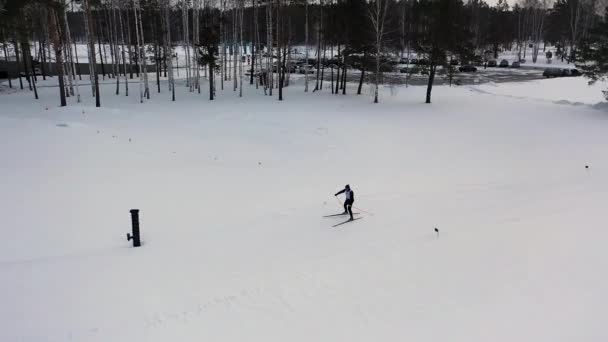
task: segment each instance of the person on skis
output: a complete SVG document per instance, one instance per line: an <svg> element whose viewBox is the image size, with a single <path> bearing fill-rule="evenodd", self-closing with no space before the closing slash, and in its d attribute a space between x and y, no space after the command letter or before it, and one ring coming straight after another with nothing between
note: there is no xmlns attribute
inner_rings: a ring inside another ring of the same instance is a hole
<svg viewBox="0 0 608 342"><path fill-rule="evenodd" d="M344 189L336 193L335 196L337 196L340 194L344 193L345 195L344 208L344 212L341 214L347 214L347 212L350 216L350 220L353 220L352 206L354 202L354 193L348 184L347 184Z"/></svg>

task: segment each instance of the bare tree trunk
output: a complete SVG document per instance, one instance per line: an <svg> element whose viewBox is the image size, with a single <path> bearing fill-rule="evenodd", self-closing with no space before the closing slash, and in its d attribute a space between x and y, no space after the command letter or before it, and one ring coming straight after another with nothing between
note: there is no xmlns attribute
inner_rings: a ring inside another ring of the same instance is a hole
<svg viewBox="0 0 608 342"><path fill-rule="evenodd" d="M36 88L37 79L36 78L36 70L34 67L34 61L32 60L32 56L30 53L29 64L30 69L31 67L33 78L32 85L34 88L34 97L37 101L38 99L38 88Z"/></svg>
<svg viewBox="0 0 608 342"><path fill-rule="evenodd" d="M105 69L105 65L103 57L102 48L102 43L101 39L102 33L101 26L99 22L99 18L94 22L96 22L97 32L98 46L100 62L101 62L102 76L105 81L105 79L106 74ZM93 20L92 16L89 20ZM104 50L105 52L105 48L104 46Z"/></svg>
<svg viewBox="0 0 608 342"><path fill-rule="evenodd" d="M219 29L220 45L218 54L220 59L220 82L221 90L225 89L224 88L225 68L225 32L224 34L225 29L223 24L224 20L224 12L225 2L226 1L222 0L220 6L221 6L220 11ZM212 100L213 95L211 92L210 96L210 100ZM211 69L211 64L210 67Z"/></svg>
<svg viewBox="0 0 608 342"><path fill-rule="evenodd" d="M343 72L342 89L342 94L345 95L346 95L346 87L347 73L346 56L344 56L343 61Z"/></svg>
<svg viewBox="0 0 608 342"><path fill-rule="evenodd" d="M27 78L30 69L32 73L29 78L30 89L34 92L35 98L37 100L39 100L36 85L36 81L34 75L35 75L35 71L33 66L31 53L29 43L26 38L22 43L23 50L23 56L24 66Z"/></svg>
<svg viewBox="0 0 608 342"><path fill-rule="evenodd" d="M209 88L210 100L214 100L214 73L213 71L215 66L213 62L210 62L209 67L210 67L209 78L209 84L210 84Z"/></svg>
<svg viewBox="0 0 608 342"><path fill-rule="evenodd" d="M160 61L160 54L161 56L160 47L160 37L158 32L157 31L156 25L153 25L153 30L155 39L154 52L155 57L156 73L157 92L159 93L161 92L160 81L161 68ZM156 19L155 17L155 21L156 23Z"/></svg>
<svg viewBox="0 0 608 342"><path fill-rule="evenodd" d="M19 47L17 42L16 39L13 43L14 45L14 49L16 57L16 59L17 73L19 78L20 88L22 91L24 88L22 79L21 75L20 66L19 60L20 62L19 53Z"/></svg>
<svg viewBox="0 0 608 342"><path fill-rule="evenodd" d="M384 32L384 27L388 6L388 0L375 0L375 6L370 6L368 14L373 26L375 35L376 55L376 68L374 96L374 103L378 103L378 97L380 78L380 62Z"/></svg>
<svg viewBox="0 0 608 342"><path fill-rule="evenodd" d="M54 44L56 62L58 70L58 76L60 96L60 105L63 107L67 105L65 92L63 74L64 76L62 50L61 41L59 35L60 25L58 24L57 15L54 10L50 10L49 13L51 30L53 39L53 46ZM89 0L85 0L85 2Z"/></svg>
<svg viewBox="0 0 608 342"><path fill-rule="evenodd" d="M406 8L407 2L403 1L401 4L402 7L400 19L400 27L401 31L400 38L400 59L403 59L403 56L405 48L405 22Z"/></svg>
<svg viewBox="0 0 608 342"><path fill-rule="evenodd" d="M87 12L83 10L83 15L85 26L85 30L87 41L87 49L89 69L89 79L91 87L91 91L93 98L95 95L95 88L93 76L93 59L92 55L95 54L94 45L91 47L89 44L89 37L92 36L91 25L89 22L89 18ZM84 1L83 3L83 9L84 7Z"/></svg>
<svg viewBox="0 0 608 342"><path fill-rule="evenodd" d="M268 11L269 17L268 25L270 40L269 46L270 52L270 59L269 80L268 78L269 84L269 95L272 96L273 94L273 89L275 85L274 82L274 48L273 25L273 21L272 4L269 0L269 13Z"/></svg>
<svg viewBox="0 0 608 342"><path fill-rule="evenodd" d="M277 72L276 81L277 87L281 81L281 77L282 73L280 69L281 67L281 42L278 37L282 37L280 30L279 24L281 19L279 12L280 4L280 0L276 0L277 3L276 8L276 32L277 42L276 44L278 52L277 53Z"/></svg>
<svg viewBox="0 0 608 342"><path fill-rule="evenodd" d="M21 42L20 46L22 50L21 52L23 58L22 58L24 73L24 75L28 83L29 91L33 91L32 85L32 81L33 81L29 74L29 70L27 62L29 59L30 52L29 49L29 44L27 44L27 40L22 37L20 37Z"/></svg>
<svg viewBox="0 0 608 342"><path fill-rule="evenodd" d="M7 44L3 44L3 47L6 61L8 61L8 55ZM9 88L12 88L12 78L10 74L6 76L8 76Z"/></svg>
<svg viewBox="0 0 608 342"><path fill-rule="evenodd" d="M30 53L29 60L29 65L32 71L33 76L34 75L32 83L33 87L33 90L35 95L35 99L38 100L39 98L37 90L35 74L35 69L33 65L33 61Z"/></svg>
<svg viewBox="0 0 608 342"><path fill-rule="evenodd" d="M277 0L277 4L276 9L277 10L276 17L276 22L277 26L276 33L277 57L277 68L278 80L277 84L278 88L278 97L279 101L283 101L283 79L282 75L284 74L284 67L282 59L281 42L282 35L280 25L282 19L279 12L281 7L280 0Z"/></svg>
<svg viewBox="0 0 608 342"><path fill-rule="evenodd" d="M130 26L130 16L129 11L127 7L127 4L125 2L126 13L126 17L127 35L128 43L127 43L129 58L129 71L130 75L129 78L133 80L133 66L132 66L134 54L132 50L132 40ZM127 88L127 92L126 96L128 96L128 90ZM138 78L139 76L139 71L137 71L138 73Z"/></svg>
<svg viewBox="0 0 608 342"><path fill-rule="evenodd" d="M145 38L143 28L143 22L141 8L139 0L138 0L137 5L137 9L139 20L139 31L141 42L141 58L143 66L144 86L144 95L146 99L150 99L150 95L148 75L147 64L146 51Z"/></svg>
<svg viewBox="0 0 608 342"><path fill-rule="evenodd" d="M116 14L117 6L115 3L115 0L110 0L110 11L109 15L111 23L111 28L113 40L113 60L115 71L115 76L117 79L117 88L121 87L120 86L120 82L119 80L121 72L120 67L120 61L119 40L118 33L119 26L117 22L117 18Z"/></svg>
<svg viewBox="0 0 608 342"><path fill-rule="evenodd" d="M581 0L577 1L573 1L570 5L570 14L569 23L571 36L570 47L570 60L574 62L576 54L575 51L578 40L579 34L579 24L581 13Z"/></svg>
<svg viewBox="0 0 608 342"><path fill-rule="evenodd" d="M320 16L319 23L317 29L317 55L316 78L316 83L313 92L319 90L320 85L319 80L320 75L321 43L321 37L323 18L323 0L320 0Z"/></svg>
<svg viewBox="0 0 608 342"><path fill-rule="evenodd" d="M116 76L115 58L114 51L114 46L113 29L112 27L113 25L110 18L109 11L107 8L101 13L105 13L105 17L104 20L106 24L106 33L105 33L108 40L108 42L110 46L110 51L111 71L112 73L110 77L111 78L117 77ZM104 48L104 53L105 51L105 46Z"/></svg>
<svg viewBox="0 0 608 342"><path fill-rule="evenodd" d="M258 26L257 25L257 13L256 0L252 0L253 14L252 27L253 31L251 37L251 59L250 78L250 82L249 80L250 85L253 85L254 77L254 72L255 68L256 58L257 49L256 44L258 44L257 37ZM257 83L256 86L257 89Z"/></svg>
<svg viewBox="0 0 608 342"><path fill-rule="evenodd" d="M41 64L41 70L43 78L43 80L46 80L46 62L44 44L42 40L40 42L39 40L39 45Z"/></svg>
<svg viewBox="0 0 608 342"><path fill-rule="evenodd" d="M185 68L186 66L186 79L187 77L186 83L191 93L193 91L191 81L190 57L189 37L188 18L188 3L184 0L182 2L182 18L183 24L184 44L186 59Z"/></svg>
<svg viewBox="0 0 608 342"><path fill-rule="evenodd" d="M238 16L239 28L239 42L240 40L239 49L239 79L240 77L239 84L239 97L242 97L243 93L243 57L242 52L243 46L243 24L244 0L239 0L239 12Z"/></svg>
<svg viewBox="0 0 608 342"><path fill-rule="evenodd" d="M332 63L330 67L331 71L331 93L334 94L334 64ZM333 46L333 41L331 44L330 52L331 50L331 54L332 60L334 55Z"/></svg>
<svg viewBox="0 0 608 342"><path fill-rule="evenodd" d="M200 12L201 0L196 0L195 3L196 3L194 11L196 15L195 24L193 30L194 37L193 42L193 56L194 62L196 66L197 72L196 77L196 87L199 94L201 93L200 84L200 67L199 58L198 45L200 45L200 39L199 35L200 27Z"/></svg>
<svg viewBox="0 0 608 342"><path fill-rule="evenodd" d="M192 51L191 60L191 64L195 70L193 70L191 91L198 88L198 73L199 71L197 63L196 54L197 54L196 49L197 40L196 31L198 26L197 21L197 16L198 0L192 0L192 6L193 4L192 11L193 15L192 16L192 38L191 45Z"/></svg>
<svg viewBox="0 0 608 342"><path fill-rule="evenodd" d="M364 62L367 58L366 52L364 52L363 61L361 67L361 73L358 87L357 94L357 95L361 95L362 87L364 79L365 73L365 67Z"/></svg>
<svg viewBox="0 0 608 342"><path fill-rule="evenodd" d="M165 41L163 37L163 52L162 50L163 56L163 68L164 76L162 77L168 77L168 73L167 75L168 69L167 59L168 57L168 50L169 50L167 46L166 39Z"/></svg>
<svg viewBox="0 0 608 342"><path fill-rule="evenodd" d="M341 74L340 72L343 67L339 60L338 64L336 80L335 93L336 94L337 94L339 93L339 89L342 78L341 79ZM341 52L340 47L341 49L340 43L338 43L337 50L337 52L340 59L341 57Z"/></svg>
<svg viewBox="0 0 608 342"><path fill-rule="evenodd" d="M291 20L289 17L288 21L287 42L284 46L284 69L285 67L284 76L284 87L288 87L290 82L290 77L292 69L291 48L291 35L292 37L291 28Z"/></svg>
<svg viewBox="0 0 608 342"><path fill-rule="evenodd" d="M74 46L75 62L75 68L78 75L79 80L81 81L82 79L80 67L79 63L78 50L76 40L75 38L73 41Z"/></svg>
<svg viewBox="0 0 608 342"><path fill-rule="evenodd" d="M175 101L175 85L174 81L173 56L172 50L171 37L171 33L170 10L170 0L165 0L165 12L166 34L166 43L169 49L169 83L171 88L172 96L172 101Z"/></svg>
<svg viewBox="0 0 608 342"><path fill-rule="evenodd" d="M305 2L305 55L306 61L304 65L307 69L309 56L308 33L308 24L309 26L308 17L308 0L304 0ZM305 92L308 92L309 82L309 78L307 70L306 69L305 75Z"/></svg>
<svg viewBox="0 0 608 342"><path fill-rule="evenodd" d="M380 80L380 45L377 41L376 61L375 75L374 94L374 103L378 103L379 84Z"/></svg>
<svg viewBox="0 0 608 342"><path fill-rule="evenodd" d="M427 85L426 100L425 102L430 104L431 102L431 93L435 75L436 69L436 65L433 64L430 66L428 83Z"/></svg>
<svg viewBox="0 0 608 342"><path fill-rule="evenodd" d="M93 76L94 84L94 92L96 99L96 107L100 107L100 102L99 79L98 74L96 68L96 59L94 45L93 27L93 23L90 6L90 0L83 0L85 11L85 15L89 34L88 38L89 42L90 60L91 60L92 68L90 69ZM63 74L63 72L60 73Z"/></svg>
<svg viewBox="0 0 608 342"><path fill-rule="evenodd" d="M112 38L113 54L113 69L115 73L116 83L116 89L115 94L119 96L120 90L120 60L118 42L118 35L117 28L118 30L118 25L116 21L116 10L114 0L111 0L110 7L111 15L109 15L111 22Z"/></svg>
<svg viewBox="0 0 608 342"><path fill-rule="evenodd" d="M45 46L48 42L49 38L48 37L48 26L47 19L48 17L46 8L40 8L40 21L42 30L39 41L40 56L41 62L41 69L43 80L46 80L47 72L47 62ZM10 82L10 76L9 79Z"/></svg>
<svg viewBox="0 0 608 342"><path fill-rule="evenodd" d="M238 86L237 71L237 58L240 54L240 48L238 47L237 30L238 21L237 18L237 5L238 4L234 3L232 11L232 48L233 46L232 55L232 63L231 63L233 78L233 91L237 91L236 90Z"/></svg>
<svg viewBox="0 0 608 342"><path fill-rule="evenodd" d="M53 72L53 68L51 50L52 50L51 47L52 44L50 43L51 37L50 33L47 32L47 36L49 37L49 44L46 45L47 49L46 54L45 54L48 59L47 60L49 74ZM46 11L46 17L47 17L46 21L48 22L48 11ZM49 30L47 29L46 29L47 31Z"/></svg>
<svg viewBox="0 0 608 342"><path fill-rule="evenodd" d="M262 73L261 77L264 87L264 95L268 95L266 90L269 90L269 82L268 78L270 70L271 64L271 58L270 35L270 30L268 30L269 26L269 3L267 2L265 7L266 39L266 48L265 69Z"/></svg>
<svg viewBox="0 0 608 342"><path fill-rule="evenodd" d="M257 69L255 67L255 62L254 65L254 70L259 70L258 71L259 73L257 78L256 76L256 89L259 89L259 86L261 74L263 68L262 55L263 51L261 48L261 39L259 29L259 11L257 7L255 8L256 14L254 19L256 28L255 32L256 36L257 50L256 49L257 57L255 61L257 64ZM254 2L257 0L253 0Z"/></svg>
<svg viewBox="0 0 608 342"><path fill-rule="evenodd" d="M64 11L63 17L65 24L66 47L67 47L70 53L69 58L71 66L69 74L69 77L74 80L77 99L77 103L81 103L81 99L79 91L79 85L78 81L73 73L76 68L75 65L74 60L72 56L71 49L71 41L70 43L71 35L68 21L65 15ZM72 82L70 79L70 87L73 95L74 88L72 86ZM77 44L74 44L75 49Z"/></svg>
<svg viewBox="0 0 608 342"><path fill-rule="evenodd" d="M222 45L223 53L223 64L222 62L223 70L223 78L221 82L221 88L223 91L224 87L224 81L227 81L229 76L228 70L227 45L228 47L227 38L228 36L226 27L224 27L223 34L223 47ZM226 8L226 0L222 0L222 16L225 20L226 16L225 14Z"/></svg>
<svg viewBox="0 0 608 342"><path fill-rule="evenodd" d="M125 78L125 96L128 96L128 83L126 62L125 53L125 40L123 24L122 15L122 6L119 5L118 11L119 17L118 17L120 28L121 42L121 46L120 46L123 68L123 74Z"/></svg>
<svg viewBox="0 0 608 342"><path fill-rule="evenodd" d="M320 66L321 70L320 90L324 89L323 88L324 78L325 65L327 61L326 56L327 46L327 40L324 35L322 41L322 47L323 55Z"/></svg>
<svg viewBox="0 0 608 342"><path fill-rule="evenodd" d="M71 75L68 46L66 46L67 42L64 34L65 30L62 27L61 35L60 33L60 38L62 42L64 61L64 70L66 74L67 78L66 89L66 97L69 97L74 94L73 86L72 84ZM57 17L58 25L61 25L63 27L63 21L61 17Z"/></svg>
<svg viewBox="0 0 608 342"><path fill-rule="evenodd" d="M144 96L143 85L143 76L141 68L142 66L142 58L146 59L145 56L140 45L140 35L139 25L140 21L138 18L139 0L133 0L134 4L134 9L136 36L136 43L138 66L139 81L140 99L140 103L143 103Z"/></svg>
<svg viewBox="0 0 608 342"><path fill-rule="evenodd" d="M120 23L121 41L121 50L123 66L123 72L125 79L125 96L129 96L129 91L127 73L127 65L125 53L125 38L123 24L122 14L123 5L119 6L119 19ZM126 42L129 47L129 56L130 54L130 42ZM128 9L126 14L128 18ZM130 70L131 71L131 75L132 75L132 71ZM131 58L131 56L128 57ZM129 69L131 69L130 66Z"/></svg>

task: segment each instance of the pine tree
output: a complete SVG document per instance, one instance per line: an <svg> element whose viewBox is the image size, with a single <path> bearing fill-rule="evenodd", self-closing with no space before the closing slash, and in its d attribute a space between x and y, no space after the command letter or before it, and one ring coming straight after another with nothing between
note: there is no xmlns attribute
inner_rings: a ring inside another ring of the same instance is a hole
<svg viewBox="0 0 608 342"><path fill-rule="evenodd" d="M583 40L577 55L577 65L583 72L584 76L590 79L590 85L598 81L608 79L608 6L605 10L604 16L593 28L589 30L589 34L587 38ZM608 101L608 90L604 90L604 96Z"/></svg>
<svg viewBox="0 0 608 342"><path fill-rule="evenodd" d="M434 1L425 0L420 2L416 5L420 16L419 21L416 26L420 28L415 37L417 51L428 59L428 70L429 74L427 86L426 99L425 103L431 103L431 94L437 67L447 64L447 53L453 53L463 57L464 61L471 53L472 49L472 45L470 41L471 34L469 32L463 5L462 0L440 0Z"/></svg>

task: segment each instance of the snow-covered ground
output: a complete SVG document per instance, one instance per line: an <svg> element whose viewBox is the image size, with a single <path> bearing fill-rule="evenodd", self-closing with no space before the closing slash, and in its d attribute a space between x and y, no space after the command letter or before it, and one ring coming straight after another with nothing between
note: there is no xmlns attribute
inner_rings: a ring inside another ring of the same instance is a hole
<svg viewBox="0 0 608 342"><path fill-rule="evenodd" d="M531 83L433 88L433 104L423 104L425 87L382 88L380 104L373 104L369 95L331 95L325 91L305 94L299 79L286 89L283 103L247 86L242 99L227 89L214 101L180 87L174 104L166 91L141 105L137 96L113 96L113 84L102 85L102 108L96 109L87 89L82 91L84 104L58 108L57 87L39 87L39 102L28 91L0 94L0 237L0 341L159 341L397 341L538 342L607 341L608 301L606 205L608 198L608 112L591 108L601 100L599 92L572 77ZM320 217L342 210L333 194L347 183L353 187L361 220L331 229L341 219ZM124 235L130 231L130 208L141 209L142 248L131 248Z"/></svg>
<svg viewBox="0 0 608 342"><path fill-rule="evenodd" d="M544 52L541 49L535 64L532 59L533 54L531 48L527 48L525 58L522 51L522 58L526 60L526 62L520 65L524 68L577 68L573 63L568 63L566 60L562 61L560 57L556 56L556 48L552 46L547 46ZM511 63L518 60L519 49L515 48L513 50L509 50L499 53L499 58L497 58L497 62L499 62L503 59L505 59ZM551 51L554 56L550 59L546 59L546 52L548 52Z"/></svg>
<svg viewBox="0 0 608 342"><path fill-rule="evenodd" d="M572 78L560 78L549 80L538 80L526 82L500 83L502 84L488 83L470 88L474 90L490 94L520 99L540 101L550 101L559 104L584 105L592 105L598 107L604 107L606 104L602 91L608 88L608 82L597 82L589 87L589 79L582 77L576 77Z"/></svg>

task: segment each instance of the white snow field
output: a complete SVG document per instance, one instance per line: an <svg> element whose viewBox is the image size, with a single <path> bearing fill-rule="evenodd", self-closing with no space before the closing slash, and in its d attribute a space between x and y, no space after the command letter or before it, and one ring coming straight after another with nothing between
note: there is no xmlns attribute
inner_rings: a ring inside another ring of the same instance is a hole
<svg viewBox="0 0 608 342"><path fill-rule="evenodd" d="M298 81L286 89L283 103L247 86L242 99L230 90L220 91L213 102L180 86L173 104L164 84L160 97L153 88L152 99L140 105L135 83L128 98L113 95L113 84L102 85L102 109L96 109L88 87L80 87L84 102L59 109L57 87L39 87L41 100L35 101L31 92L5 92L0 98L0 342L65 341L91 342L244 341L284 342L399 341L434 342L607 342L608 292L608 111L591 108L602 99L598 89L587 88L584 80L570 78L523 84L433 88L433 104L423 104L425 87L384 88L378 105L367 95L333 95L327 90L305 94ZM342 211L333 194L348 183L352 186L361 220L331 228L345 218L321 217ZM124 236L131 231L129 209L139 208L143 246L134 249ZM555 94L566 87L571 95L557 104Z"/></svg>

